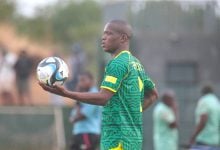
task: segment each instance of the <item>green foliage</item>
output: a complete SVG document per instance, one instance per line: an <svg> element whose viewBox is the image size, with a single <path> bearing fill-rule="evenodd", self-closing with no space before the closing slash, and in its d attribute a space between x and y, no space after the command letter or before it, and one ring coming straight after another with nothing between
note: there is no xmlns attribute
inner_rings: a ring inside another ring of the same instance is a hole
<svg viewBox="0 0 220 150"><path fill-rule="evenodd" d="M51 10L51 16L49 17L50 21L51 32L54 42L58 43L62 45L64 50L69 51L70 51L70 47L73 43L77 43L77 42L81 43L83 48L86 52L88 60L87 61L87 69L88 69L93 72L98 69L96 68L97 44L97 39L98 39L100 35L102 18L101 14L101 7L98 3L93 1L85 0L86 1L78 2L74 1L70 1L64 4L60 3L54 6L53 10Z"/></svg>
<svg viewBox="0 0 220 150"><path fill-rule="evenodd" d="M88 69L94 72L97 68L96 69L97 44L97 40L100 36L102 16L101 15L101 7L98 2L88 0L80 1L69 0L65 1L59 1L55 4L38 9L36 15L31 18L27 18L23 16L15 16L14 23L16 26L18 33L22 34L40 43L45 42L50 43L57 47L61 48L62 52L69 53L71 49L72 44L77 43L81 43L82 48L84 49L88 57L88 62L87 69Z"/></svg>
<svg viewBox="0 0 220 150"><path fill-rule="evenodd" d="M72 1L67 4L66 4L62 7L58 8L54 14L51 18L52 26L52 30L56 32L54 32L54 37L56 41L60 42L61 41L65 44L70 44L74 41L81 41L88 40L92 38L97 35L98 31L100 31L101 17L101 10L99 5L92 1L84 1L81 3L77 3L73 1Z"/></svg>
<svg viewBox="0 0 220 150"><path fill-rule="evenodd" d="M65 47L70 45L76 42L89 42L98 36L99 34L101 22L101 8L96 2L92 1L84 1L80 2L72 1L68 1L64 3L59 2L51 6L48 6L44 8L38 9L38 13L33 18L17 17L15 23L16 21L18 31L29 36L29 37L39 41L43 41L48 40L59 44Z"/></svg>
<svg viewBox="0 0 220 150"><path fill-rule="evenodd" d="M18 33L26 35L32 39L34 40L41 41L45 41L43 40L48 39L47 36L49 36L50 33L48 33L48 20L47 20L42 16L36 16L35 18L31 18L29 19L19 16L21 17L17 17L14 22L16 23L16 25Z"/></svg>
<svg viewBox="0 0 220 150"><path fill-rule="evenodd" d="M8 0L0 0L0 22L4 21L8 21L11 20L12 17L15 10L15 6L13 2L14 1Z"/></svg>

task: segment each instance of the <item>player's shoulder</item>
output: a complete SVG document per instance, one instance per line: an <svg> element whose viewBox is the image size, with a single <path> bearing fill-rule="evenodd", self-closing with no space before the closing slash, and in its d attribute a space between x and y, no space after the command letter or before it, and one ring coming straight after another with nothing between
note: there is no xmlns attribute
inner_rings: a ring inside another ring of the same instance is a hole
<svg viewBox="0 0 220 150"><path fill-rule="evenodd" d="M130 55L129 57L130 53L128 52L124 52L122 51L121 53L117 55L114 59L111 60L108 66L109 67L116 67L127 68L129 63L129 59Z"/></svg>
<svg viewBox="0 0 220 150"><path fill-rule="evenodd" d="M123 51L117 55L113 60L114 61L120 63L128 63L130 56L131 58L131 53L128 51Z"/></svg>

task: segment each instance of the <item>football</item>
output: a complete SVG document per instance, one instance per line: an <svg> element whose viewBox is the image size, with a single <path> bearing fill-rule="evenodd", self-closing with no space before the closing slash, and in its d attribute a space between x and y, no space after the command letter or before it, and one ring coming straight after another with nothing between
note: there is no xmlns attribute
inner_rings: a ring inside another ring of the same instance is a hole
<svg viewBox="0 0 220 150"><path fill-rule="evenodd" d="M37 77L39 81L40 82L45 84L49 86L52 86L56 84L60 84L62 85L68 77L69 72L67 64L60 58L56 57L49 57L44 59L38 64L37 69Z"/></svg>

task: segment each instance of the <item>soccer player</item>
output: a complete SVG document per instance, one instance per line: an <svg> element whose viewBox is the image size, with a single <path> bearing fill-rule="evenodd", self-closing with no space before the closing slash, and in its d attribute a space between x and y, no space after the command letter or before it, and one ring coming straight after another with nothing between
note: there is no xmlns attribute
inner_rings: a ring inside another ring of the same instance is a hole
<svg viewBox="0 0 220 150"><path fill-rule="evenodd" d="M153 113L154 127L154 149L157 150L178 150L178 140L177 121L177 106L175 100L175 95L173 91L171 90L166 90L162 96L162 100L156 106Z"/></svg>
<svg viewBox="0 0 220 150"><path fill-rule="evenodd" d="M73 130L72 132L73 134L70 147L70 150L96 150L99 144L100 135L101 131L101 114L102 110L101 106L94 105L78 102L75 107L71 112L70 121L73 125ZM88 72L84 72L80 74L78 78L77 91L84 92L98 92L97 88L94 85L94 80L92 75Z"/></svg>
<svg viewBox="0 0 220 150"><path fill-rule="evenodd" d="M137 58L132 55L129 50L129 44L132 33L131 26L124 21L120 20L113 20L105 25L102 40L102 46L105 52L111 53L112 59L107 65L105 69L105 74L99 93L88 93L72 92L65 89L61 86L50 87L40 83L43 89L47 91L86 103L104 106L102 116L101 146L101 150L142 150L143 130L142 111L149 107L157 98L157 93L155 85L145 72L144 68Z"/></svg>
<svg viewBox="0 0 220 150"><path fill-rule="evenodd" d="M195 147L201 147L197 149L203 150L207 149L212 150L218 150L220 149L215 146L220 146L220 104L219 100L214 93L212 87L210 86L205 86L202 90L202 96L199 100L197 105L195 114L196 116L196 128L191 138L190 142L191 146L193 144L198 145Z"/></svg>

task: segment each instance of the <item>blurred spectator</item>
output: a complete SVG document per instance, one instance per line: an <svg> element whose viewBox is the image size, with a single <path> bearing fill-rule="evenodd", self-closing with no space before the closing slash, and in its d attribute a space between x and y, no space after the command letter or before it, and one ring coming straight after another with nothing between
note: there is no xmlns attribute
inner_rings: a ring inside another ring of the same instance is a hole
<svg viewBox="0 0 220 150"><path fill-rule="evenodd" d="M199 146L201 150L205 149L212 150L219 150L220 148L216 146L220 146L220 104L219 100L214 93L212 87L208 85L209 86L204 86L202 90L202 96L199 100L196 109L195 113L196 117L196 128L191 138L190 143L191 145L195 144L197 148Z"/></svg>
<svg viewBox="0 0 220 150"><path fill-rule="evenodd" d="M0 85L1 83L0 89L0 93L3 106L4 105L9 105L14 104L14 99L13 94L14 88L13 90L15 76L13 68L13 66L16 60L16 55L8 51L5 47L6 46L0 45L0 80Z"/></svg>
<svg viewBox="0 0 220 150"><path fill-rule="evenodd" d="M166 90L162 95L162 100L156 106L153 113L154 127L154 149L157 150L178 150L178 139L177 120L178 120L177 113L177 106L175 100L175 95L173 91L171 90Z"/></svg>
<svg viewBox="0 0 220 150"><path fill-rule="evenodd" d="M66 85L69 90L74 90L77 84L77 80L79 75L84 69L85 57L85 53L84 53L82 48L81 48L80 44L74 44L72 47L72 54L69 61L70 69L70 79L67 83Z"/></svg>
<svg viewBox="0 0 220 150"><path fill-rule="evenodd" d="M71 112L70 121L73 125L73 130L72 132L73 136L71 141L70 150L94 150L98 147L99 143L101 128L101 106L92 105L83 103L77 103L75 107ZM87 72L80 74L79 79L79 81L77 86L77 90L81 92L89 92L87 91L94 92L98 92L97 88L93 86L93 78L91 74Z"/></svg>
<svg viewBox="0 0 220 150"><path fill-rule="evenodd" d="M19 104L22 105L28 104L32 105L32 101L30 92L30 88L29 85L32 68L33 65L32 60L28 55L26 51L27 50L21 50L20 54L19 55L18 59L14 66L15 71L16 75L16 86L18 94Z"/></svg>

